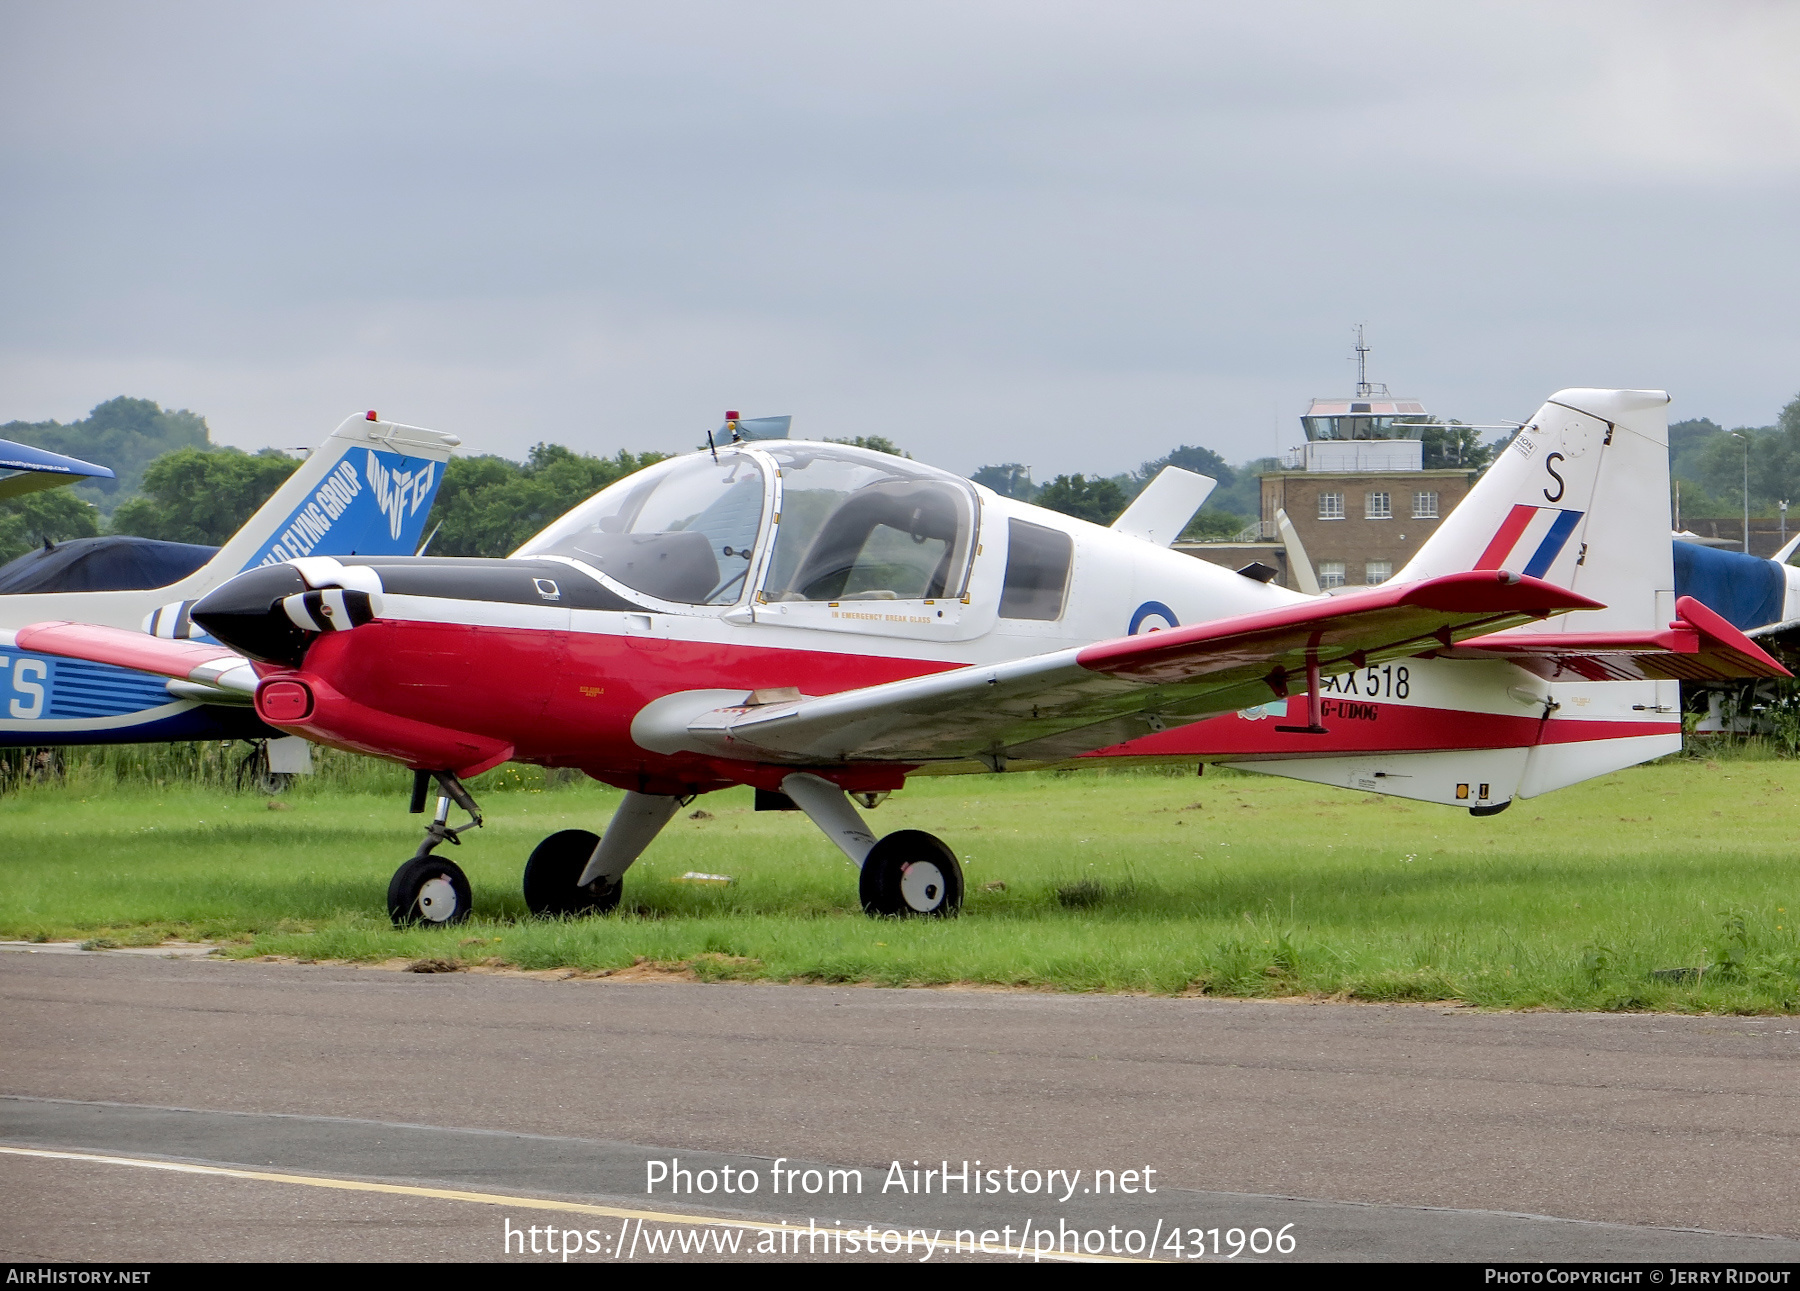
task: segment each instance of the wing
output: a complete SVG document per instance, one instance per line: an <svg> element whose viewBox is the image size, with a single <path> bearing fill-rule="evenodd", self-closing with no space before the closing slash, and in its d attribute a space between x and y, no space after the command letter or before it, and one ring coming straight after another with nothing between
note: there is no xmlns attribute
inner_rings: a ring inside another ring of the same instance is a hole
<svg viewBox="0 0 1800 1291"><path fill-rule="evenodd" d="M1679 680L1695 681L1787 677L1792 673L1726 620L1690 596L1677 601L1677 618L1666 631L1624 634L1541 634L1511 633L1469 640L1440 654L1449 658L1503 659L1552 681Z"/></svg>
<svg viewBox="0 0 1800 1291"><path fill-rule="evenodd" d="M759 705L719 706L719 692L692 692L655 701L634 722L631 735L641 746L660 752L698 752L747 760L810 764L871 760L915 764L974 759L996 767L1009 760L1056 760L1305 689L1309 658L1325 673L1445 649L1457 640L1598 603L1539 580L1487 570L1313 600L1275 610L825 696Z"/></svg>
<svg viewBox="0 0 1800 1291"><path fill-rule="evenodd" d="M184 698L207 700L206 689L218 693L221 700L237 700L254 693L259 680L247 659L223 645L165 639L123 629L65 622L44 622L1 634L0 638L11 635L15 649L108 664L161 675L200 689L181 692Z"/></svg>

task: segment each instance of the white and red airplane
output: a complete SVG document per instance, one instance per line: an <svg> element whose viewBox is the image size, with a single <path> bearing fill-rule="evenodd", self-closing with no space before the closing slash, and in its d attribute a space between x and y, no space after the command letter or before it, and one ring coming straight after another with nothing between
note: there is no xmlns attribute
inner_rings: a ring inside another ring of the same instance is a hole
<svg viewBox="0 0 1800 1291"><path fill-rule="evenodd" d="M1673 751L1681 745L1676 679L1787 675L1778 663L1703 605L1674 597L1668 526L1665 394L1577 388L1555 394L1403 571L1387 584L1311 598L1168 550L1198 500L1196 477L1166 473L1109 529L1026 505L913 461L832 443L751 440L664 461L601 491L504 559L304 558L245 572L203 598L191 616L225 646L170 641L80 624L42 624L18 631L21 646L246 688L264 722L321 743L390 759L415 769L414 812L438 782L437 813L417 854L393 875L388 906L396 923L462 920L472 898L462 869L433 850L481 821L462 780L509 759L578 768L626 793L604 836L572 829L545 838L524 866L524 896L533 913L573 915L614 908L625 872L690 796L736 785L755 786L763 804L798 807L860 868L860 899L870 914L951 914L961 905L963 878L952 850L929 833L904 829L877 839L860 814L917 774L1041 768L1089 755L1202 758L1491 813L1510 802ZM472 819L449 827L452 801Z"/></svg>

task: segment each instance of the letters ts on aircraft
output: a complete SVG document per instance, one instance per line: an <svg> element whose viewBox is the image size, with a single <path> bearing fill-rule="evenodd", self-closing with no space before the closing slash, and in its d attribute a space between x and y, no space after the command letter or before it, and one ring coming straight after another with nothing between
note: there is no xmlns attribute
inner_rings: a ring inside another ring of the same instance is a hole
<svg viewBox="0 0 1800 1291"><path fill-rule="evenodd" d="M481 821L463 780L509 758L579 769L626 792L604 835L565 829L543 840L524 866L524 897L534 913L572 915L615 908L627 869L691 796L739 784L804 811L860 870L859 895L870 914L950 914L962 901L962 870L947 844L922 830L875 835L860 814L915 775L1045 768L1090 755L1198 758L1490 813L1525 798L1679 748L1678 678L1786 675L1780 665L1706 607L1674 595L1667 516L1666 394L1577 388L1553 396L1408 566L1389 583L1311 598L1167 550L1182 522L1161 513L1172 493L1202 497L1205 482L1169 475L1111 530L1030 506L909 460L835 444L717 435L709 450L659 463L600 492L502 560L311 557L250 570L203 598L191 616L222 644L165 641L67 624L21 630L20 645L242 690L270 726L414 768L414 811L441 790L423 844L391 880L388 912L397 923L460 921L471 907L467 876L435 849ZM468 825L448 825L452 802L470 813Z"/></svg>

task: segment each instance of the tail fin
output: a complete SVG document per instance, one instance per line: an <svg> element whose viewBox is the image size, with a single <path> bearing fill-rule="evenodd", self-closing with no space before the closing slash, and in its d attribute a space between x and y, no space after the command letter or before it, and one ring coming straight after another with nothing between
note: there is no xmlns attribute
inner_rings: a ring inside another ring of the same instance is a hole
<svg viewBox="0 0 1800 1291"><path fill-rule="evenodd" d="M374 414L345 420L207 564L204 573L219 581L252 566L278 563L306 555L411 555L418 547L426 518L453 448L461 442L451 434L374 419Z"/></svg>
<svg viewBox="0 0 1800 1291"><path fill-rule="evenodd" d="M1675 612L1668 481L1666 393L1659 391L1568 389L1553 394L1399 575L1406 582L1469 569L1504 569L1541 578L1600 602L1608 608L1567 616L1546 627L1553 631L1646 630L1663 627Z"/></svg>

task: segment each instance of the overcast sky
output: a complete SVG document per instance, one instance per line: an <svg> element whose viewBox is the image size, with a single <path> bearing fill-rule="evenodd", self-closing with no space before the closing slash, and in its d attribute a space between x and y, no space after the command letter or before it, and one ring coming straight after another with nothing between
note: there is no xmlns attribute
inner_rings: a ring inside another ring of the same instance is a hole
<svg viewBox="0 0 1800 1291"><path fill-rule="evenodd" d="M953 470L1014 459L1051 473L1124 470L1188 441L1240 460L1295 443L1306 399L1349 390L1351 324L1368 323L1375 378L1465 421L1521 418L1564 385L1649 386L1675 393L1673 414L1763 425L1800 387L1800 4L1659 3L869 3L123 4L0 2L0 419L70 419L122 392L205 413L218 440L247 446L310 444L360 409L461 434L470 450L520 455L538 439L595 451L690 448L726 409L791 414L806 435L882 434Z"/></svg>

